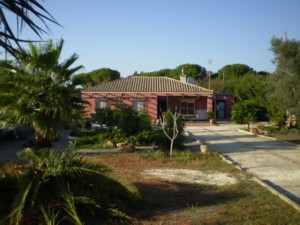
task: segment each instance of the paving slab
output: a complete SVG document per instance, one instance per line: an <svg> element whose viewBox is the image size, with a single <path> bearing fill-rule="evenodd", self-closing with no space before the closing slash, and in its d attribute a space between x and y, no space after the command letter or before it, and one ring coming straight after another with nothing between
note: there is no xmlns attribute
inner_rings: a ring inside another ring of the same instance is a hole
<svg viewBox="0 0 300 225"><path fill-rule="evenodd" d="M190 126L186 128L186 131L190 133L195 139L205 139L210 143L209 146L211 150L219 151L239 165L243 169L286 196L300 206L300 145L276 140L266 137L239 131L240 125L226 124L220 124L222 125L195 127Z"/></svg>

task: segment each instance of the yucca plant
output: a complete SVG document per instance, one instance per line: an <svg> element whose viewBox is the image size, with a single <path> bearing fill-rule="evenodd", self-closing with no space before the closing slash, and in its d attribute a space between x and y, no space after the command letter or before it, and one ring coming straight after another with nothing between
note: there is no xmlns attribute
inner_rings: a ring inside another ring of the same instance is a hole
<svg viewBox="0 0 300 225"><path fill-rule="evenodd" d="M134 186L117 180L112 177L111 172L107 167L89 162L87 159L70 149L61 151L53 150L43 150L34 151L30 149L26 149L23 153L24 164L7 164L1 167L0 182L0 210L2 213L2 224L50 224L102 224L111 221L119 223L132 223L131 218L128 214L128 210L132 207L138 207L143 200Z"/></svg>

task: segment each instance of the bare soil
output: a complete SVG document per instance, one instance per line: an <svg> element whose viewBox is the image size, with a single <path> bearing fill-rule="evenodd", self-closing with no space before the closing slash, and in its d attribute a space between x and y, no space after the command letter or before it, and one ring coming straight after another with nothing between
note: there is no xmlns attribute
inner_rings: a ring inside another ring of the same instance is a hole
<svg viewBox="0 0 300 225"><path fill-rule="evenodd" d="M150 204L132 212L132 216L136 219L137 224L146 225L164 225L221 224L298 224L297 221L300 221L300 214L280 199L271 194L270 192L254 182L245 174L222 161L212 157L212 155L202 156L187 162L179 162L171 159L167 160L144 158L137 154L128 154L124 155L106 155L90 158L95 162L109 166L112 170L116 177L129 182L135 185L143 197L149 200Z"/></svg>

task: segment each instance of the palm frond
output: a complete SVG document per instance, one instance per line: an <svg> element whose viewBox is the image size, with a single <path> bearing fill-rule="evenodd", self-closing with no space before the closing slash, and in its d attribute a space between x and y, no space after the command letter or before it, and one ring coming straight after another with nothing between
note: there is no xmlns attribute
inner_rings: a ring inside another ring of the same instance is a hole
<svg viewBox="0 0 300 225"><path fill-rule="evenodd" d="M46 33L50 30L47 24L48 22L61 26L48 11L39 3L35 0L0 0L0 21L3 26L3 31L4 35L0 35L0 46L14 56L16 56L15 52L17 49L13 45L13 43L17 45L17 47L21 49L20 42L29 42L31 41L19 39L20 34L24 26L27 25L41 40L41 34ZM5 11L9 12L15 15L17 20L17 31L13 32L9 23L6 18ZM40 21L42 23L43 27L37 24L36 21Z"/></svg>
<svg viewBox="0 0 300 225"><path fill-rule="evenodd" d="M42 224L49 225L57 225L63 220L59 219L60 215L60 212L54 209L52 209L48 207L47 212L42 205L41 207L40 205L40 209L42 213L42 218L40 219Z"/></svg>

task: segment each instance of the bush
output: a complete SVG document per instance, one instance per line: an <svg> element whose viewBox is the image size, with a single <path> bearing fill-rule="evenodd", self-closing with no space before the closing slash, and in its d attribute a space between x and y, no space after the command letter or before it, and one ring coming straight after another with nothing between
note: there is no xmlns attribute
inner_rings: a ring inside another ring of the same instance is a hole
<svg viewBox="0 0 300 225"><path fill-rule="evenodd" d="M35 151L28 149L23 154L24 164L14 164L2 165L0 169L0 210L2 218L1 224L91 224L133 224L132 218L127 214L130 209L136 208L145 203L136 189L133 185L116 180L107 167L89 162L79 154L69 149L59 151L51 149Z"/></svg>
<svg viewBox="0 0 300 225"><path fill-rule="evenodd" d="M156 145L159 141L159 137L161 134L161 132L154 130L146 130L142 131L136 135L136 141L141 144L143 145L147 145L156 143Z"/></svg>
<svg viewBox="0 0 300 225"><path fill-rule="evenodd" d="M105 124L108 126L117 126L118 124L119 113L120 113L118 109L100 108L102 109L96 109L96 112L94 116L93 115L93 120L98 123L101 124Z"/></svg>
<svg viewBox="0 0 300 225"><path fill-rule="evenodd" d="M95 136L83 136L76 138L75 145L76 147L80 147L88 145L94 145L99 143L97 135L93 135Z"/></svg>
<svg viewBox="0 0 300 225"><path fill-rule="evenodd" d="M138 114L138 131L151 130L152 128L151 124L151 120L149 116L146 112L142 111L139 111Z"/></svg>
<svg viewBox="0 0 300 225"><path fill-rule="evenodd" d="M128 137L137 134L139 131L139 125L138 116L137 112L132 109L128 107L122 107L120 110L119 120L118 124L118 128L122 130L124 133L124 135Z"/></svg>
<svg viewBox="0 0 300 225"><path fill-rule="evenodd" d="M108 133L107 134L107 140L108 140L112 141L115 146L117 143L121 143L128 142L128 137L126 137L121 129L116 129Z"/></svg>
<svg viewBox="0 0 300 225"><path fill-rule="evenodd" d="M275 130L278 130L278 127L276 126L267 126L267 128L266 126L264 130L268 132L268 134L271 134L277 131Z"/></svg>
<svg viewBox="0 0 300 225"><path fill-rule="evenodd" d="M100 145L104 146L109 139L110 141L110 133L98 133L98 134L90 136L78 136L80 137L76 138L75 145L76 148L80 148L80 147L96 145L100 146Z"/></svg>

